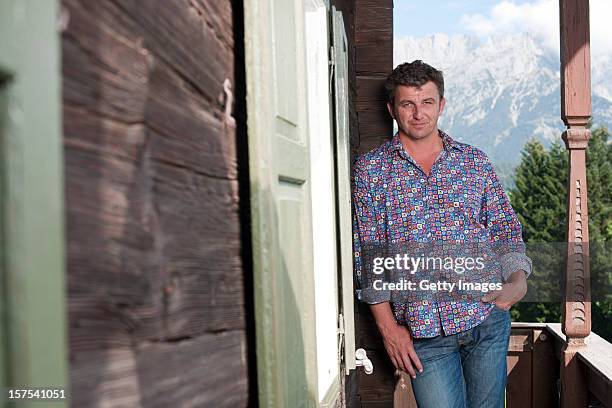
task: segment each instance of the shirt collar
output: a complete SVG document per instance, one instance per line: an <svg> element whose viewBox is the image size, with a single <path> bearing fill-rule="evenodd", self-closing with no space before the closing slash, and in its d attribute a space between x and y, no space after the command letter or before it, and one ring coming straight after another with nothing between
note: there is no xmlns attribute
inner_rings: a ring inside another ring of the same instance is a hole
<svg viewBox="0 0 612 408"><path fill-rule="evenodd" d="M452 147L460 151L464 151L464 146L453 139L447 134L439 129L438 131L440 136L443 142L443 146L445 150L450 150ZM398 132L393 136L391 146L392 151L398 150L401 151L405 149L402 144Z"/></svg>

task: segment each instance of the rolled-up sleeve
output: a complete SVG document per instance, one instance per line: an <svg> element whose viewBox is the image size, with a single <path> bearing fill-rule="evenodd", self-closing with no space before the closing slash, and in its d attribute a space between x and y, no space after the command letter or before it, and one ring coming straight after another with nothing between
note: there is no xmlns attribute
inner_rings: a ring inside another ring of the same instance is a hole
<svg viewBox="0 0 612 408"><path fill-rule="evenodd" d="M374 201L370 192L370 184L367 172L362 161L358 161L355 166L353 173L352 187L353 209L353 238L354 260L354 272L356 276L358 284L358 288L356 292L358 299L369 304L375 304L391 300L389 290L376 290L371 284L372 280L372 276L366 274L364 267L365 260L362 251L370 244L376 244L382 241L381 233L378 223Z"/></svg>
<svg viewBox="0 0 612 408"><path fill-rule="evenodd" d="M511 274L519 270L524 270L529 277L532 269L532 262L525 252L525 245L522 239L522 227L499 179L490 162L486 162L487 176L481 211L481 222L487 227L492 247L497 256L501 266L502 279L506 282Z"/></svg>

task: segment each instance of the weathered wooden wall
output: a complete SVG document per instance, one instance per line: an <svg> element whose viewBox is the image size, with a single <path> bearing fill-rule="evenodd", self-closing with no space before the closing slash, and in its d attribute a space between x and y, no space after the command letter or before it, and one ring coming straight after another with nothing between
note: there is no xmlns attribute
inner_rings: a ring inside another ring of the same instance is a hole
<svg viewBox="0 0 612 408"><path fill-rule="evenodd" d="M384 87L384 81L393 69L393 0L355 0L355 33L354 37L355 45L356 99L356 107L358 123L359 144L358 153L364 153L380 145L383 141L392 136L392 121L387 111Z"/></svg>
<svg viewBox="0 0 612 408"><path fill-rule="evenodd" d="M244 406L248 397L247 345L239 202L238 158L235 130L224 117L223 82L226 77L234 82L234 47L232 2L212 0L101 1L61 0L69 22L62 35L63 97L65 144L71 395L74 407L117 406L175 407L180 406Z"/></svg>
<svg viewBox="0 0 612 408"><path fill-rule="evenodd" d="M393 0L337 0L336 5L348 17L349 69L351 84L351 148L355 155L364 153L376 147L392 136L393 123L386 109L384 81L393 69ZM374 374L366 375L362 369L356 370L356 374L348 377L345 389L350 406L373 407L392 406L395 381L394 369L387 355L368 305L355 302L356 346L365 348L374 365Z"/></svg>

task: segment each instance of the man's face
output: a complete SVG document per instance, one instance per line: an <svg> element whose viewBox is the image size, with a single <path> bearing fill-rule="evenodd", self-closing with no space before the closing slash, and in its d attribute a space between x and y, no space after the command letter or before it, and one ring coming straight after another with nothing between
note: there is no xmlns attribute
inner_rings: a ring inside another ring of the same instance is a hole
<svg viewBox="0 0 612 408"><path fill-rule="evenodd" d="M388 103L387 106L391 115L397 122L400 133L401 133L413 139L421 139L431 135L433 133L437 133L437 124L439 116L441 115L445 104L444 98L440 98L437 87L431 80L420 87L409 86L401 85L396 88L393 104Z"/></svg>

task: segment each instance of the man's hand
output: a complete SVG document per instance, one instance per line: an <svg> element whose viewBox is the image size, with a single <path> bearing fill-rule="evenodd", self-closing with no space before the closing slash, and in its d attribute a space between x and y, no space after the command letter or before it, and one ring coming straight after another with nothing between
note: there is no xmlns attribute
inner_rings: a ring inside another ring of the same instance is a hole
<svg viewBox="0 0 612 408"><path fill-rule="evenodd" d="M407 327L395 323L395 326L389 326L381 331L385 348L389 356L395 367L408 373L412 378L416 378L416 370L422 373L423 367L414 349L412 338Z"/></svg>
<svg viewBox="0 0 612 408"><path fill-rule="evenodd" d="M502 289L500 290L490 292L482 298L482 301L487 303L494 300L497 307L504 310L509 310L513 305L524 297L527 292L526 272L522 270L518 270L511 275L506 283L502 285Z"/></svg>
<svg viewBox="0 0 612 408"><path fill-rule="evenodd" d="M383 339L385 348L391 360L395 367L408 373L412 378L416 378L416 370L422 373L423 367L414 349L412 338L407 327L398 324L395 319L392 313L389 302L384 302L370 305L371 310Z"/></svg>

